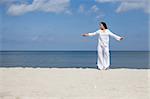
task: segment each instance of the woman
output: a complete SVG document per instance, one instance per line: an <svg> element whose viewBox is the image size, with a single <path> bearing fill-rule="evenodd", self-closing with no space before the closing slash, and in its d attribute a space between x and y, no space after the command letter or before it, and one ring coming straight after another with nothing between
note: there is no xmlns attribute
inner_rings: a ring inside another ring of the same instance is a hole
<svg viewBox="0 0 150 99"><path fill-rule="evenodd" d="M95 32L91 33L86 33L81 35L84 36L92 36L99 35L98 41L98 45L97 50L98 48L98 54L97 63L98 69L102 70L106 70L109 69L110 64L110 60L109 45L109 36L113 37L114 38L119 41L123 40L123 37L121 37L111 32L107 27L106 23L104 22L100 22L100 29Z"/></svg>

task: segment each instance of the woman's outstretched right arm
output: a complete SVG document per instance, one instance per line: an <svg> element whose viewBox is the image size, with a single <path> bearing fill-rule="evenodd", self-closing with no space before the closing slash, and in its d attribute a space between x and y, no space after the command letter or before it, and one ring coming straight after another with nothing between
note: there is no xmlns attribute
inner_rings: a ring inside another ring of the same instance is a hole
<svg viewBox="0 0 150 99"><path fill-rule="evenodd" d="M98 34L99 32L97 30L96 32L91 33L87 33L81 35L83 36L94 36Z"/></svg>

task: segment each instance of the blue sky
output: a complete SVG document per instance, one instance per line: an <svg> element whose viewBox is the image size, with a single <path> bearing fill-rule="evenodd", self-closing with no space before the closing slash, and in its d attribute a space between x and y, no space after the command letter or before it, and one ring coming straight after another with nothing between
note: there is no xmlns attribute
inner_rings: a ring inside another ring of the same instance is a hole
<svg viewBox="0 0 150 99"><path fill-rule="evenodd" d="M148 8L149 0L0 0L0 43L1 41L0 48L2 50L96 50L97 42L97 37L82 37L81 34L89 32L95 32L98 28L98 23L101 21L105 21L112 32L126 38L123 41L119 42L112 38L110 40L110 50L128 50L126 51L135 50L140 51L144 50L148 51L148 40L149 32L148 28L150 9Z"/></svg>

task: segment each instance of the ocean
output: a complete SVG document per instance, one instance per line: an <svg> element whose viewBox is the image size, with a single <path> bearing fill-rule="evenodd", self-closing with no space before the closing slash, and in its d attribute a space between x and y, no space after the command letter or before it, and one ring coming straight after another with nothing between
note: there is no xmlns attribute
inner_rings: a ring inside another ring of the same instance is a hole
<svg viewBox="0 0 150 99"><path fill-rule="evenodd" d="M45 68L97 68L96 64L97 58L97 51L0 51L0 67L31 67L38 68L36 67ZM146 51L110 51L110 56L111 64L110 68L121 68L140 69L150 69L150 65L149 63L150 59L149 58L150 52Z"/></svg>

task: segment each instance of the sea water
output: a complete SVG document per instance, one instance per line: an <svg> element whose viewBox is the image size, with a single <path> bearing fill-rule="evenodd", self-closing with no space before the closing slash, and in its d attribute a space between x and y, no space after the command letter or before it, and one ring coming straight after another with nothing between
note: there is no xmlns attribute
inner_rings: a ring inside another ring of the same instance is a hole
<svg viewBox="0 0 150 99"><path fill-rule="evenodd" d="M31 67L50 68L97 68L96 64L97 58L97 51L0 51L0 67ZM149 63L150 59L149 58L150 52L144 51L110 51L110 57L111 63L110 68L126 68L145 69L149 69L150 67Z"/></svg>

